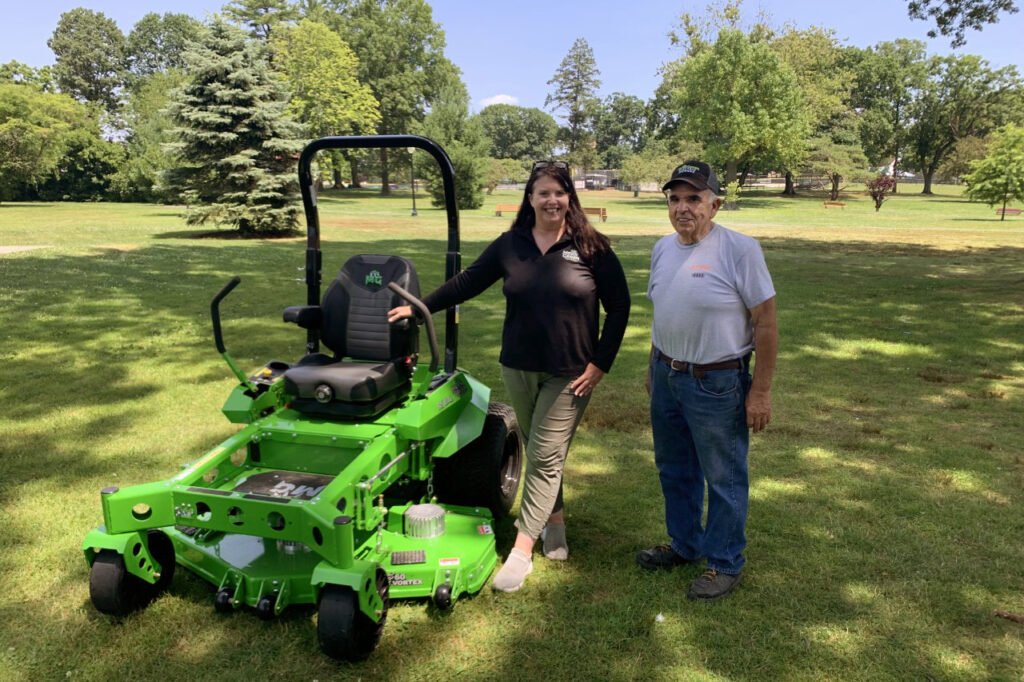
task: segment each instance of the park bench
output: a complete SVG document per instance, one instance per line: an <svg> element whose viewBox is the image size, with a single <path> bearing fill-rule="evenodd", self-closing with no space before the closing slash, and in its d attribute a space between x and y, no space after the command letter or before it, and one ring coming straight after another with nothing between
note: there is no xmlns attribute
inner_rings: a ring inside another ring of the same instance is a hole
<svg viewBox="0 0 1024 682"><path fill-rule="evenodd" d="M835 201L824 201L823 204L826 208L832 208L834 207L845 208L845 202Z"/></svg>
<svg viewBox="0 0 1024 682"><path fill-rule="evenodd" d="M1020 208L1001 208L996 210L996 214L1001 216L1008 215L1021 215L1022 209Z"/></svg>
<svg viewBox="0 0 1024 682"><path fill-rule="evenodd" d="M517 204L498 204L495 208L495 216L501 217L503 212L510 212L515 213L519 211L520 206Z"/></svg>
<svg viewBox="0 0 1024 682"><path fill-rule="evenodd" d="M601 222L606 222L607 218L607 211L605 207L584 207L583 210L585 214L590 215L595 215L599 217Z"/></svg>

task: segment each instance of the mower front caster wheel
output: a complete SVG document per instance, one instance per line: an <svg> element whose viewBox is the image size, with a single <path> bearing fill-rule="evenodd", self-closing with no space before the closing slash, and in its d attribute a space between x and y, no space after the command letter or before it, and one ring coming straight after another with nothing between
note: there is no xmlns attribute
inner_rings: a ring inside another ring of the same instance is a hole
<svg viewBox="0 0 1024 682"><path fill-rule="evenodd" d="M318 641L323 652L332 658L354 662L367 659L378 643L386 621L389 603L387 574L382 570L377 570L376 588L384 603L380 620L375 622L360 610L358 594L347 586L327 585L321 591L318 607L317 628Z"/></svg>
<svg viewBox="0 0 1024 682"><path fill-rule="evenodd" d="M275 614L275 598L264 596L259 599L255 607L258 616L263 620L272 620Z"/></svg>
<svg viewBox="0 0 1024 682"><path fill-rule="evenodd" d="M451 587L447 584L440 584L435 591L433 599L435 605L439 610L447 611L451 609L453 604L452 599Z"/></svg>
<svg viewBox="0 0 1024 682"><path fill-rule="evenodd" d="M145 607L171 584L175 567L175 556L172 543L165 533L153 530L148 532L146 539L150 553L162 568L156 583L150 584L127 570L124 556L113 550L103 549L96 554L90 572L90 598L96 609L105 614L120 617Z"/></svg>
<svg viewBox="0 0 1024 682"><path fill-rule="evenodd" d="M231 613L233 610L233 605L234 591L227 588L223 588L216 593L214 603L215 611L219 613Z"/></svg>

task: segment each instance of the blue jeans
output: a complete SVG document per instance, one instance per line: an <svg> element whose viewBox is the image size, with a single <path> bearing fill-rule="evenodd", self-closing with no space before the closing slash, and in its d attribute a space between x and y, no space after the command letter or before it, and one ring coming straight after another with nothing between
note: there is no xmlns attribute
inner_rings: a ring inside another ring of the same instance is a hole
<svg viewBox="0 0 1024 682"><path fill-rule="evenodd" d="M665 500L666 525L673 549L684 558L691 560L707 557L707 566L725 574L739 574L744 566L745 528L748 506L748 455L749 436L746 424L745 399L750 387L751 378L747 370L730 369L707 371L701 379L688 372L674 371L661 360L651 359L651 416L655 457ZM708 511L706 525L701 525L705 484L708 491Z"/></svg>

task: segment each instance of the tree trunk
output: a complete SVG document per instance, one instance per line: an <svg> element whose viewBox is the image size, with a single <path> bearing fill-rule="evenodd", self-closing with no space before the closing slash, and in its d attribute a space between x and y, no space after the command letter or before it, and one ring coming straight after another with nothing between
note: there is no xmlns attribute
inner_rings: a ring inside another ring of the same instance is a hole
<svg viewBox="0 0 1024 682"><path fill-rule="evenodd" d="M381 148L380 151L381 173L381 195L390 195L390 188L388 164L387 148Z"/></svg>
<svg viewBox="0 0 1024 682"><path fill-rule="evenodd" d="M359 178L358 161L353 155L345 155L349 163L350 167L352 181L350 187L354 189L358 189L362 187Z"/></svg>
<svg viewBox="0 0 1024 682"><path fill-rule="evenodd" d="M839 197L839 186L842 180L842 176L838 174L832 174L830 177L831 182L830 197L830 201L837 201Z"/></svg>
<svg viewBox="0 0 1024 682"><path fill-rule="evenodd" d="M785 175L785 185L784 190L782 194L785 196L796 196L795 185L793 179L793 175L791 171L787 171Z"/></svg>
<svg viewBox="0 0 1024 682"><path fill-rule="evenodd" d="M341 188L343 184L342 177L340 169L336 164L332 171L332 183L334 188L337 189Z"/></svg>
<svg viewBox="0 0 1024 682"><path fill-rule="evenodd" d="M932 188L931 188L934 170L929 168L926 168L923 173L924 186L921 194L928 195L933 195Z"/></svg>
<svg viewBox="0 0 1024 682"><path fill-rule="evenodd" d="M726 163L725 184L730 185L737 180L738 172L738 164L736 160L731 160Z"/></svg>

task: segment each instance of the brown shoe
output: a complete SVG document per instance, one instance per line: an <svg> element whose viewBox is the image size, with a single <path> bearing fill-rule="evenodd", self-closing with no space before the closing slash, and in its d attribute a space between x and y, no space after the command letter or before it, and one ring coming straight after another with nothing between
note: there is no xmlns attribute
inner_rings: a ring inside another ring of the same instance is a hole
<svg viewBox="0 0 1024 682"><path fill-rule="evenodd" d="M711 600L724 596L730 592L740 583L742 574L733 575L721 573L710 567L700 576L692 582L687 595L690 599L700 599Z"/></svg>
<svg viewBox="0 0 1024 682"><path fill-rule="evenodd" d="M691 563L691 561L683 557L674 551L670 545L666 544L661 544L648 549L641 550L635 555L636 563L641 567L647 570L668 570L678 566Z"/></svg>

